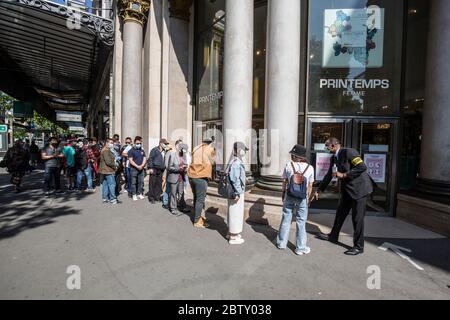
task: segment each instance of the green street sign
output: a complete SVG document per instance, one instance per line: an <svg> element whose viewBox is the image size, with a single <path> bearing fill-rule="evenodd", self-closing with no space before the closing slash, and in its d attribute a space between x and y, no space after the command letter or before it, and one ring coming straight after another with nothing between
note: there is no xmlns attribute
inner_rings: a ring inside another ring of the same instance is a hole
<svg viewBox="0 0 450 320"><path fill-rule="evenodd" d="M0 133L7 133L8 131L8 126L6 125L0 125Z"/></svg>

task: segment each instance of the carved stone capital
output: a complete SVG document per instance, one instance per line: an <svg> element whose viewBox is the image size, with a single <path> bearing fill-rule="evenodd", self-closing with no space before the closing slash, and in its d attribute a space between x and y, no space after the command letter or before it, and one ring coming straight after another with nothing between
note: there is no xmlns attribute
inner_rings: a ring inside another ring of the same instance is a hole
<svg viewBox="0 0 450 320"><path fill-rule="evenodd" d="M193 0L169 0L170 6L169 11L170 13L170 17L183 20L189 22L190 18L190 8L193 4Z"/></svg>
<svg viewBox="0 0 450 320"><path fill-rule="evenodd" d="M120 16L123 18L124 22L131 21L136 21L142 25L146 22L150 5L150 0L119 0L118 4L120 11Z"/></svg>

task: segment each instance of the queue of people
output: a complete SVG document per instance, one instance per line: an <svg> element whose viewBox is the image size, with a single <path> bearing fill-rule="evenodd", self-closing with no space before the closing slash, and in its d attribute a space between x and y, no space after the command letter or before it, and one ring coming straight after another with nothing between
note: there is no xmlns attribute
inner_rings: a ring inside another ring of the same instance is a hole
<svg viewBox="0 0 450 320"><path fill-rule="evenodd" d="M158 146L154 147L147 155L143 147L143 140L139 136L132 139L128 136L122 146L119 135L100 143L95 138L66 142L61 142L55 137L50 138L48 143L41 151L41 158L44 162L45 171L44 180L44 191L46 196L65 192L61 186L61 171L64 171L68 182L67 189L94 192L97 185L101 186L101 198L103 203L116 205L124 183L124 191L134 202L145 199L144 177L149 174L148 199L150 203L162 202L162 206L174 216L179 216L190 211L186 204L185 193L188 183L193 193L193 226L200 229L209 227L205 212L205 202L209 183L213 178L213 168L218 162L212 139L207 139L189 153L189 147L180 139L172 146L167 139L161 139ZM289 239L290 227L294 215L296 224L296 255L308 255L312 250L307 245L306 223L308 216L308 209L313 200L317 200L333 178L339 179L342 194L331 234L318 234L319 239L337 243L340 231L345 220L351 209L354 228L354 247L346 252L347 255L358 255L364 253L364 220L367 197L372 193L374 184L367 172L367 168L356 150L342 147L338 139L330 138L325 145L332 155L329 171L317 190L313 192L314 176L314 168L309 164L306 147L299 145L294 146L290 153L291 159L285 166L283 173L282 199L283 203L282 218L276 242L277 249L286 250ZM228 197L228 206L227 219L228 228L227 241L233 245L240 245L244 243L243 232L245 204L246 178L245 158L249 149L243 142L235 142L228 166L223 167L232 195ZM30 156L37 151L33 144L27 146L19 139L13 147L9 149L2 163L6 165L11 176L11 182L20 193L22 179L26 171L32 170L36 159Z"/></svg>

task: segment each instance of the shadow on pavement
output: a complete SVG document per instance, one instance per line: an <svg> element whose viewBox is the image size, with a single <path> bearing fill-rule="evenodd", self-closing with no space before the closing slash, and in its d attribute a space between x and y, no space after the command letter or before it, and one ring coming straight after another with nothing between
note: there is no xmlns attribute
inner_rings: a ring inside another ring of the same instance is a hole
<svg viewBox="0 0 450 320"><path fill-rule="evenodd" d="M72 191L57 195L48 196L44 196L43 185L44 173L40 170L37 170L24 176L22 184L23 192L16 193L14 187L9 183L10 176L4 170L0 174L0 203L1 207L0 218L0 240L6 238L12 237L24 231L46 225L56 222L55 218L67 215L80 214L81 211L73 208L65 203L72 200L82 200L90 194L84 192ZM64 185L64 178L61 178L61 184Z"/></svg>

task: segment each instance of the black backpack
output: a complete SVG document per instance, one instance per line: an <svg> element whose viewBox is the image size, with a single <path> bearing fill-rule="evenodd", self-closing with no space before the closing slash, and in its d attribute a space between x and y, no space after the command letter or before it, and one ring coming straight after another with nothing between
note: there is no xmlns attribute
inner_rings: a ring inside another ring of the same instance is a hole
<svg viewBox="0 0 450 320"><path fill-rule="evenodd" d="M86 169L88 164L88 160L87 156L86 151L82 149L78 149L75 154L75 163L77 168L82 170Z"/></svg>

